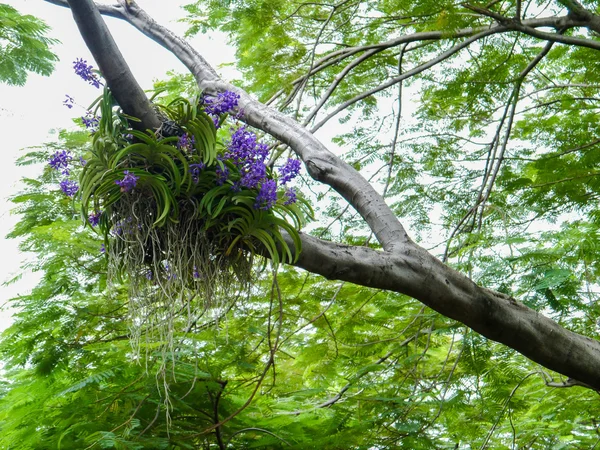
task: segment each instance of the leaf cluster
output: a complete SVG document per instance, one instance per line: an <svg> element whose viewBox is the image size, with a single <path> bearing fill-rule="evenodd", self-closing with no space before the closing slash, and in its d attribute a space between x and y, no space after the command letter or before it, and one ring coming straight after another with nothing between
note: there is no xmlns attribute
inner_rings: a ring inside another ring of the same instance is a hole
<svg viewBox="0 0 600 450"><path fill-rule="evenodd" d="M57 43L57 40L47 37L48 27L43 21L30 15L22 15L14 8L6 4L0 3L0 81L13 85L21 85L25 84L28 72L33 72L45 76L50 75L58 58L50 49L52 45Z"/></svg>

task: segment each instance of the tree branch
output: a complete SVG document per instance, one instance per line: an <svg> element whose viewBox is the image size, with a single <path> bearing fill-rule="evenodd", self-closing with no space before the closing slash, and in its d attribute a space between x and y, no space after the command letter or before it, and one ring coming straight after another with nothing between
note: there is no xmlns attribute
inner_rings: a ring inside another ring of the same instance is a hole
<svg viewBox="0 0 600 450"><path fill-rule="evenodd" d="M583 7L579 1L575 0L559 0L559 3L563 4L568 10L570 16L577 20L588 23L587 28L596 32L596 33L600 33L600 17Z"/></svg>
<svg viewBox="0 0 600 450"><path fill-rule="evenodd" d="M452 47L431 60L385 82L348 100L340 105L312 128L311 132L315 132L327 123L329 120L342 111L361 100L388 88L402 81L420 73L442 62L461 50L467 47L472 43L487 36L501 32L506 30L506 28L497 27L492 29L488 29L479 33ZM329 96L337 85L337 78L330 89L325 95ZM326 96L319 104L316 109L322 106L327 98Z"/></svg>
<svg viewBox="0 0 600 450"><path fill-rule="evenodd" d="M596 389L600 389L600 342L565 329L546 317L508 296L479 286L465 276L445 265L426 251L414 244L404 246L402 253L383 252L364 247L355 247L323 241L301 233L303 248L296 265L310 272L319 274L329 279L348 281L360 285L393 291L411 296L440 313L466 325L482 335L512 348L545 367L568 376Z"/></svg>
<svg viewBox="0 0 600 450"><path fill-rule="evenodd" d="M142 131L149 129L156 129L161 126L161 121L153 109L144 92L135 79L98 10L92 0L68 0L74 19L85 42L97 63L113 95L125 113L136 118L141 122L131 121L130 125Z"/></svg>
<svg viewBox="0 0 600 450"><path fill-rule="evenodd" d="M567 36L563 36L562 33L550 33L537 30L527 21L523 21L513 18L509 18L485 8L463 3L462 6L479 14L492 18L499 24L505 26L511 30L518 31L540 39L552 42L559 42L564 44L587 47L598 50L600 47L600 42L592 40ZM600 30L600 17L596 16L582 7L576 0L559 0L561 3L571 5L572 8L566 17L557 17L555 23L550 26L563 31L571 28L584 27L596 31Z"/></svg>
<svg viewBox="0 0 600 450"><path fill-rule="evenodd" d="M431 42L446 39L454 39L467 38L486 31L495 31L492 34L500 33L508 31L507 27L496 24L489 26L462 29L449 33L438 31L418 32L410 34L405 34L382 43L351 47L340 49L329 53L314 63L314 67L303 76L298 78L291 83L296 87L283 102L284 106L290 103L298 91L298 85L302 84L306 79L333 65L359 53L366 53L358 58L367 59L385 50L410 43L417 42ZM554 17L535 19L529 19L521 22L525 25L533 28L544 27L552 27L556 28L560 24L566 23L568 17ZM270 104L285 91L281 90L265 103Z"/></svg>

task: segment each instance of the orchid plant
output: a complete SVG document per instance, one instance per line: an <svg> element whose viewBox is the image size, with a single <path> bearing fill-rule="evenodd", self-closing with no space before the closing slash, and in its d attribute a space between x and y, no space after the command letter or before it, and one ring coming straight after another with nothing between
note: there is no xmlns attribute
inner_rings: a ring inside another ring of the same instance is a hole
<svg viewBox="0 0 600 450"><path fill-rule="evenodd" d="M161 129L142 132L131 128L129 124L137 119L122 114L107 88L82 119L82 123L93 132L91 153L82 160L78 183L67 177L60 183L65 194L79 201L82 215L86 224L98 230L104 239L104 248L109 260L109 279L116 281L127 279L130 291L130 308L139 323L164 325L162 330L171 330L175 310L190 309L190 298L202 298L197 310L203 311L249 286L256 256L267 256L275 265L294 262L302 249L298 229L313 215L310 206L289 184L300 173L300 160L289 159L277 170L268 164L269 148L248 127L237 123L236 111L239 95L226 91L213 97L203 96L195 101L178 98L165 105L154 102L164 119ZM59 151L50 159L50 166L66 177L71 176L74 157L66 151ZM77 74L96 88L103 86L99 76L85 61L77 60L74 65ZM217 129L223 129L232 116L229 138L217 139ZM68 96L65 105L71 109L74 101ZM156 304L170 305L160 310Z"/></svg>

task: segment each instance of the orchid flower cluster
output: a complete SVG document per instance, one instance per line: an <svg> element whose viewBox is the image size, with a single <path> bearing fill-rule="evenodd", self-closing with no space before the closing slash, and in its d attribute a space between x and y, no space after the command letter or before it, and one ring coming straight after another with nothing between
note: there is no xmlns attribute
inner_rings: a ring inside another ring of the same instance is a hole
<svg viewBox="0 0 600 450"><path fill-rule="evenodd" d="M76 74L86 81L91 85L99 89L103 84L100 80L96 72L94 72L93 66L87 64L87 61L81 58L77 58L73 63L73 67Z"/></svg>
<svg viewBox="0 0 600 450"><path fill-rule="evenodd" d="M74 73L94 87L99 88L103 85L97 73L94 69L92 65L88 65L86 60L78 57L73 63ZM80 117L83 123L90 133L94 133L98 130L99 119L91 111L87 110L85 114ZM68 109L72 109L75 104L75 99L66 93L63 103Z"/></svg>
<svg viewBox="0 0 600 450"><path fill-rule="evenodd" d="M62 176L68 177L71 173L69 166L73 158L71 154L68 150L60 150L55 152L49 161L49 166L53 169L57 170ZM78 192L79 188L78 184L75 181L65 178L59 182L59 186L63 193L69 197L73 197Z"/></svg>
<svg viewBox="0 0 600 450"><path fill-rule="evenodd" d="M232 190L238 190L242 188L259 189L254 205L255 209L271 210L277 201L277 180L268 178L266 160L269 152L267 144L258 142L255 134L244 126L234 129L226 150L222 158L231 161L238 170L240 178L232 184ZM279 183L284 186L298 175L301 167L299 160L289 159L285 165L279 169ZM287 188L284 195L286 199L284 204L288 205L296 202L296 194L294 188ZM223 184L227 175L219 177L217 184ZM226 91L222 97L226 97L229 93Z"/></svg>

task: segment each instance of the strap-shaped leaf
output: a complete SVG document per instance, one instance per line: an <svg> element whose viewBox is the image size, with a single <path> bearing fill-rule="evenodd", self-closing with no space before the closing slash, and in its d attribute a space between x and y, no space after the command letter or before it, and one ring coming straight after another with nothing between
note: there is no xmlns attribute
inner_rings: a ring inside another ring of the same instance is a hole
<svg viewBox="0 0 600 450"><path fill-rule="evenodd" d="M199 210L201 211L206 210L210 215L213 208L213 203L215 199L222 195L226 194L230 189L230 185L219 186L215 187L205 194L201 201L199 205Z"/></svg>
<svg viewBox="0 0 600 450"><path fill-rule="evenodd" d="M196 149L199 153L202 161L209 167L213 165L216 159L217 154L216 149L216 129L214 129L214 123L212 129L207 125L205 121L201 120L200 114L197 118L187 123L185 128L194 138Z"/></svg>
<svg viewBox="0 0 600 450"><path fill-rule="evenodd" d="M274 265L278 266L280 261L279 254L277 250L277 246L272 236L263 229L259 228L251 230L249 234L257 238L267 251Z"/></svg>
<svg viewBox="0 0 600 450"><path fill-rule="evenodd" d="M280 242L281 247L285 252L288 258L284 262L294 263L297 259L302 249L302 245L300 237L297 229L284 220L279 218L274 218L274 223L278 226L282 228L289 234L292 239L294 243L294 252L295 258L292 254L285 240L279 231L277 229L276 233Z"/></svg>
<svg viewBox="0 0 600 450"><path fill-rule="evenodd" d="M154 134L150 135L147 133L142 132L137 130L131 129L132 130L128 130L128 133L135 137L137 139L147 144L147 145L151 145L155 143L156 141L156 137Z"/></svg>
<svg viewBox="0 0 600 450"><path fill-rule="evenodd" d="M135 143L126 147L118 152L114 156L110 161L110 167L115 168L122 162L125 157L131 156L136 154L140 157L147 159L151 157L151 149L149 145L145 143Z"/></svg>
<svg viewBox="0 0 600 450"><path fill-rule="evenodd" d="M231 200L227 197L223 197L219 202L216 208L211 212L208 212L212 215L210 216L214 218L218 217L221 211L226 204L228 200Z"/></svg>

